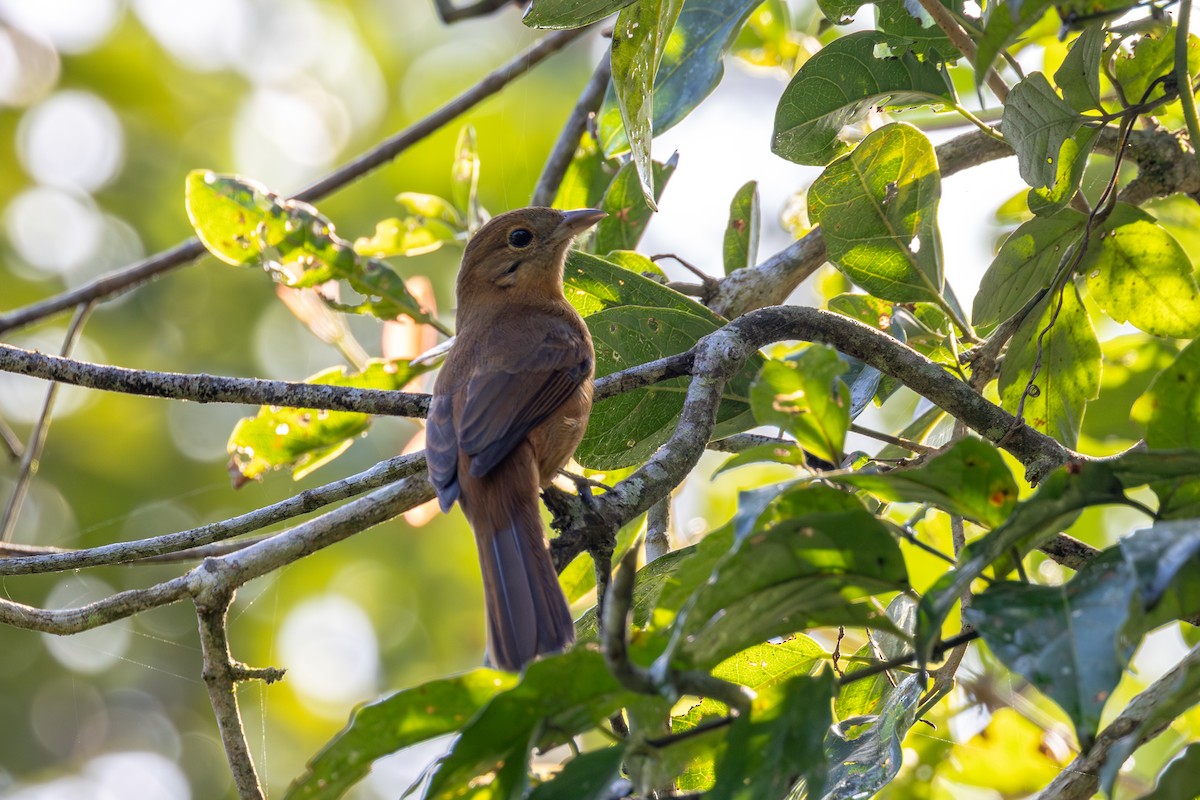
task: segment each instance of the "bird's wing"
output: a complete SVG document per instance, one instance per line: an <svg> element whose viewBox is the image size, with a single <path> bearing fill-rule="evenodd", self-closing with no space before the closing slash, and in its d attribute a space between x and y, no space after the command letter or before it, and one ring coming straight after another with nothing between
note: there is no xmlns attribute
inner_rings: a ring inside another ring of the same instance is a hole
<svg viewBox="0 0 1200 800"><path fill-rule="evenodd" d="M458 446L453 417L453 394L435 394L432 399L427 420L426 441L426 458L430 480L433 485L443 511L448 511L458 498L460 491L457 475Z"/></svg>
<svg viewBox="0 0 1200 800"><path fill-rule="evenodd" d="M585 340L565 322L550 329L538 345L472 376L466 387L466 396L458 422L458 446L472 457L470 473L478 478L485 475L511 452L530 432L573 394L592 372L592 354Z"/></svg>

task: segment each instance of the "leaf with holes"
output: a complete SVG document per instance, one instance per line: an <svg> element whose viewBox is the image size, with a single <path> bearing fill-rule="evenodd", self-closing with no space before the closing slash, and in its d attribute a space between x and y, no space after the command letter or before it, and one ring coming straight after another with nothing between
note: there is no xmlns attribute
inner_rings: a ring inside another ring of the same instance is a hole
<svg viewBox="0 0 1200 800"><path fill-rule="evenodd" d="M361 255L379 258L399 256L416 256L435 251L445 244L458 242L460 236L465 237L467 226L454 206L442 198L433 195L405 192L395 198L405 213L403 217L386 219L377 223L374 237L360 237L354 244L354 250Z"/></svg>
<svg viewBox="0 0 1200 800"><path fill-rule="evenodd" d="M364 413L263 406L255 416L240 419L228 440L229 468L235 487L259 478L269 470L292 468L294 479L298 480L341 454L370 426L371 416ZM344 367L331 368L308 378L305 382L370 389L399 390L415 378L431 369L431 365L414 366L403 360L388 361L374 360L360 373L347 374Z"/></svg>
<svg viewBox="0 0 1200 800"><path fill-rule="evenodd" d="M1063 143L1075 135L1084 118L1057 95L1043 74L1035 71L1013 88L1004 107L1002 125L1006 139L1016 150L1019 170L1023 180L1033 188L1050 187L1055 183Z"/></svg>
<svg viewBox="0 0 1200 800"><path fill-rule="evenodd" d="M1174 74L1176 30L1172 27L1161 35L1145 34L1136 41L1129 56L1120 56L1114 59L1115 74L1129 103L1138 103L1162 97L1166 92L1166 82L1158 79ZM1187 45L1188 74L1195 75L1200 69L1200 39L1189 33ZM1162 105L1148 113L1159 114L1166 110Z"/></svg>
<svg viewBox="0 0 1200 800"><path fill-rule="evenodd" d="M568 300L584 318L605 309L623 306L641 306L679 310L720 326L726 324L726 320L696 301L622 265L630 262L625 256L613 256L621 262L576 251L569 251L564 272L564 291Z"/></svg>
<svg viewBox="0 0 1200 800"><path fill-rule="evenodd" d="M634 164L630 162L623 165L610 184L601 201L600 208L609 214L596 225L592 247L597 253L604 254L611 251L635 249L649 222L652 212L643 195ZM678 154L674 154L665 164L653 163L655 198L660 197L678 162Z"/></svg>
<svg viewBox="0 0 1200 800"><path fill-rule="evenodd" d="M1101 351L1094 327L1073 283L1068 283L1061 294L1061 308L1055 313L1058 302L1054 294L1045 298L1016 330L1000 369L999 390L1003 408L1013 414L1021 410L1026 423L1073 448L1076 444L1086 404L1098 396ZM1022 405L1021 400L1032 378L1034 387ZM1038 374L1033 376L1034 364L1039 364Z"/></svg>
<svg viewBox="0 0 1200 800"><path fill-rule="evenodd" d="M837 38L805 62L784 91L776 111L772 151L784 158L800 164L823 166L851 148L838 137L842 128L864 116L871 108L953 103L955 93L945 74L935 66L906 51L897 56L879 56L877 51L891 47L903 52L903 41L872 31L853 33Z"/></svg>
<svg viewBox="0 0 1200 800"><path fill-rule="evenodd" d="M589 425L575 456L583 466L594 469L613 469L642 463L670 438L682 409L689 378L685 376L652 385L600 401L593 408ZM596 354L596 375L600 377L690 349L702 337L718 329L716 323L685 311L639 306L620 306L599 311L585 318L593 338ZM754 424L749 412L749 388L751 380L764 361L757 355L748 360L744 369L725 386L713 436L717 438L748 429Z"/></svg>
<svg viewBox="0 0 1200 800"><path fill-rule="evenodd" d="M896 302L939 301L943 284L940 232L937 225L937 207L941 189L937 160L931 143L918 129L906 124L890 124L871 133L852 153L829 166L808 191L809 212L814 223L821 224L830 260L849 278L878 298Z"/></svg>

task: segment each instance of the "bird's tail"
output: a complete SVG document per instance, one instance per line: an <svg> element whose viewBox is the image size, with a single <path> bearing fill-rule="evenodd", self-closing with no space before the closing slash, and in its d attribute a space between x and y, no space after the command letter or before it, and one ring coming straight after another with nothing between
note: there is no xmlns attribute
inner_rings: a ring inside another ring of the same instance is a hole
<svg viewBox="0 0 1200 800"><path fill-rule="evenodd" d="M464 508L475 534L484 584L490 661L497 667L516 672L536 656L561 651L574 642L574 625L547 546L538 505L538 483L536 467L527 446L518 448L510 457L520 463L499 465L486 476L469 480L479 483L462 494L470 499L469 506Z"/></svg>

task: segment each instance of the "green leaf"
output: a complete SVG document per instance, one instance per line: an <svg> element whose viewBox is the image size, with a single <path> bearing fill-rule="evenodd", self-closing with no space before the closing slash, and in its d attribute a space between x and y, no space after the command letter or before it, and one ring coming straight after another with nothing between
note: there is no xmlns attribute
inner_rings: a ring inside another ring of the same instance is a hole
<svg viewBox="0 0 1200 800"><path fill-rule="evenodd" d="M842 460L846 434L850 423L849 390L838 378L847 368L834 349L814 344L794 358L767 361L750 388L750 402L756 421L760 424L781 427L796 437L801 446L826 461L837 464Z"/></svg>
<svg viewBox="0 0 1200 800"><path fill-rule="evenodd" d="M654 80L653 95L653 131L656 136L679 123L714 90L721 80L724 70L723 58L743 24L761 0L686 0L666 42L665 49ZM622 154L630 149L614 87L615 83L610 85L598 116L599 136L604 152L610 157Z"/></svg>
<svg viewBox="0 0 1200 800"><path fill-rule="evenodd" d="M808 454L799 446L792 442L781 440L776 443L755 446L734 455L713 472L714 478L724 472L744 466L757 463L768 462L794 466L801 466L807 463Z"/></svg>
<svg viewBox="0 0 1200 800"><path fill-rule="evenodd" d="M575 455L580 464L591 469L613 469L642 463L670 438L683 405L690 379L684 376L601 400L593 408L588 428ZM717 329L718 325L707 319L677 309L634 306L619 306L599 311L584 318L593 338L596 355L596 376L600 377L690 349L702 337ZM715 437L730 435L753 426L749 413L749 383L763 361L755 355L725 387L722 402L718 409Z"/></svg>
<svg viewBox="0 0 1200 800"><path fill-rule="evenodd" d="M976 82L982 85L984 76L1000 52L1016 41L1019 36L1038 22L1053 4L1052 0L1010 0L988 4L983 33L979 40L975 63L975 74Z"/></svg>
<svg viewBox="0 0 1200 800"><path fill-rule="evenodd" d="M760 228L760 205L757 181L752 180L742 186L731 201L729 219L724 237L723 250L725 275L730 274L738 269L753 267L757 264Z"/></svg>
<svg viewBox="0 0 1200 800"><path fill-rule="evenodd" d="M1086 275L1089 290L1100 307L1118 322L1128 321L1142 330L1158 336L1190 339L1200 335L1200 289L1194 276L1191 260L1174 238L1148 214L1132 206L1119 204L1106 223L1104 234L1086 255L1080 269Z"/></svg>
<svg viewBox="0 0 1200 800"><path fill-rule="evenodd" d="M415 256L435 251L445 244L458 242L460 235L465 235L467 226L453 205L442 198L433 195L407 192L397 196L396 200L406 213L404 217L387 219L377 223L375 235L369 238L361 237L354 244L355 251L361 255L382 258L397 256Z"/></svg>
<svg viewBox="0 0 1200 800"><path fill-rule="evenodd" d="M414 744L457 731L495 695L517 684L517 675L486 669L478 669L460 676L435 680L398 692L378 701L356 708L348 724L310 760L307 771L288 788L286 800L340 798L347 789L367 775L374 760Z"/></svg>
<svg viewBox="0 0 1200 800"><path fill-rule="evenodd" d="M564 274L564 287L566 298L584 318L605 309L624 306L641 306L672 309L685 312L719 326L726 324L726 320L696 301L611 260L573 250L568 253Z"/></svg>
<svg viewBox="0 0 1200 800"><path fill-rule="evenodd" d="M830 165L808 190L810 217L822 227L830 261L855 282L875 297L896 302L938 301L943 284L940 235L937 224L937 206L940 195L940 178L934 149L922 132L907 124L889 124L869 134L851 154Z"/></svg>
<svg viewBox="0 0 1200 800"><path fill-rule="evenodd" d="M612 37L612 81L619 104L622 119L646 204L653 212L657 210L651 155L651 141L653 137L653 103L656 72L666 47L667 40L679 14L684 0L644 0L623 9L617 18Z"/></svg>
<svg viewBox="0 0 1200 800"><path fill-rule="evenodd" d="M1083 748L1089 748L1099 727L1101 713L1133 653L1135 642L1127 641L1121 633L1129 619L1137 583L1133 570L1122 563L1105 563L1098 569L1091 564L1085 565L1068 583L1057 586L1042 586L1018 582L996 583L974 598L965 619L980 632L994 654L1012 671L1019 673L1058 704L1071 717Z"/></svg>
<svg viewBox="0 0 1200 800"><path fill-rule="evenodd" d="M1148 102L1165 95L1166 88L1162 82L1151 88L1160 77L1172 74L1174 69L1176 32L1174 26L1160 35L1145 34L1134 45L1131 56L1119 56L1114 59L1114 68L1116 76L1128 101L1133 104L1142 102L1144 97ZM1188 35L1187 55L1189 74L1195 75L1200 69L1200 40L1193 34ZM1161 114L1165 109L1161 106L1151 110L1150 114Z"/></svg>
<svg viewBox="0 0 1200 800"><path fill-rule="evenodd" d="M972 321L978 333L986 334L1020 310L1040 289L1049 288L1060 266L1070 255L1083 233L1086 221L1084 215L1072 209L1064 209L1055 214L1029 220L1016 229L1004 242L982 279L974 301Z"/></svg>
<svg viewBox="0 0 1200 800"><path fill-rule="evenodd" d="M705 796L711 800L754 800L786 797L797 780L803 777L812 796L818 796L825 780L826 766L822 748L824 732L831 723L829 700L833 690L832 674L826 672L817 677L796 677L779 686L764 690L753 701L750 713L735 720L727 738L727 748L717 767L717 784Z"/></svg>
<svg viewBox="0 0 1200 800"><path fill-rule="evenodd" d="M902 743L907 732L915 722L918 705L925 688L926 680L922 673L907 678L895 688L884 703L872 725L854 738L847 738L846 730L852 726L844 722L832 727L825 740L825 747L830 767L823 800L872 797L895 777L903 763Z"/></svg>
<svg viewBox="0 0 1200 800"><path fill-rule="evenodd" d="M1005 138L1017 153L1019 171L1023 180L1034 188L1052 186L1056 179L1060 154L1064 141L1074 136L1084 118L1060 98L1041 72L1033 72L1013 88L1004 107L1002 122Z"/></svg>
<svg viewBox="0 0 1200 800"><path fill-rule="evenodd" d="M622 166L604 194L600 208L609 214L597 224L592 247L598 253L620 250L634 250L642 236L653 212L643 196L637 173L633 161ZM678 154L674 154L665 164L653 162L655 199L660 197L678 162Z"/></svg>
<svg viewBox="0 0 1200 800"><path fill-rule="evenodd" d="M329 302L332 307L357 313L368 313L386 320L404 314L419 322L435 322L409 293L403 279L384 263L358 255L349 241L337 237L332 224L306 203L282 199L258 183L237 176L221 175L203 170L193 170L186 179L185 202L189 219L205 247L219 259L235 266L262 264L281 282L293 288L312 287L332 279L345 279L353 289L367 298L355 307Z"/></svg>
<svg viewBox="0 0 1200 800"><path fill-rule="evenodd" d="M675 660L688 667L706 668L751 645L819 625L874 625L888 621L867 599L874 594L907 589L907 575L898 543L875 516L860 508L852 511L802 514L786 518L739 539L717 565L711 578L690 599L680 633L683 640Z"/></svg>
<svg viewBox="0 0 1200 800"><path fill-rule="evenodd" d="M1108 31L1102 26L1096 25L1084 29L1074 41L1062 63L1054 75L1055 82L1061 91L1064 100L1077 111L1103 111L1099 81L1100 63Z"/></svg>
<svg viewBox="0 0 1200 800"><path fill-rule="evenodd" d="M958 515L988 527L996 527L1008 518L1017 500L1017 486L1009 469L994 446L976 439L967 438L958 442L950 449L918 467L895 469L887 472L872 474L862 472L830 475L831 481L861 488L883 500L894 502L928 502L949 513Z"/></svg>
<svg viewBox="0 0 1200 800"><path fill-rule="evenodd" d="M1184 348L1172 364L1161 372L1134 406L1133 416L1146 425L1146 443L1154 449L1200 448L1200 344L1194 341Z"/></svg>
<svg viewBox="0 0 1200 800"><path fill-rule="evenodd" d="M621 688L608 670L600 653L594 648L579 647L565 653L535 661L527 666L519 684L497 695L463 728L461 735L434 775L426 795L431 800L451 800L469 783L495 773L505 764L517 760L524 770L527 766L528 748L538 732L543 730L550 741L560 742L584 730L594 727L631 700L630 693Z"/></svg>
<svg viewBox="0 0 1200 800"><path fill-rule="evenodd" d="M1054 180L1050 187L1030 189L1027 195L1027 203L1031 211L1038 216L1053 214L1066 207L1078 191L1093 146L1099 134L1100 128L1085 127L1079 129L1074 135L1063 142L1060 152Z"/></svg>
<svg viewBox="0 0 1200 800"><path fill-rule="evenodd" d="M1200 743L1193 742L1171 761L1159 776L1154 789L1148 794L1142 796L1139 800L1195 800L1196 775L1200 774Z"/></svg>
<svg viewBox="0 0 1200 800"><path fill-rule="evenodd" d="M935 66L906 51L896 57L875 55L882 48L903 49L903 41L874 31L863 31L845 35L835 40L805 62L784 91L776 111L772 152L799 164L823 166L851 148L837 137L843 127L857 120L873 107L894 107L955 102L954 91L945 74Z"/></svg>
<svg viewBox="0 0 1200 800"><path fill-rule="evenodd" d="M552 779L538 786L529 796L529 800L607 800L613 796L612 785L621 778L621 769L628 747L627 743L621 742L616 745L580 754L567 761L562 770Z"/></svg>
<svg viewBox="0 0 1200 800"><path fill-rule="evenodd" d="M1079 299L1074 284L1070 282L1061 292L1061 306L1055 319L1056 298L1052 295L1045 298L1016 331L1000 369L999 390L1003 408L1015 414L1039 356L1040 338L1040 369L1034 381L1037 390L1024 401L1023 418L1026 423L1073 448L1076 444L1086 404L1098 396L1101 350L1090 317Z"/></svg>
<svg viewBox="0 0 1200 800"><path fill-rule="evenodd" d="M334 459L370 426L371 416L364 413L262 406L255 416L241 419L234 428L227 445L231 457L229 468L237 488L273 469L290 468L296 481ZM369 389L400 390L416 377L432 369L432 365L412 365L403 360L388 361L371 360L362 372L347 374L344 367L331 368L308 378L305 382Z"/></svg>
<svg viewBox="0 0 1200 800"><path fill-rule="evenodd" d="M537 28L576 28L598 21L631 4L635 0L535 0L522 19L526 26Z"/></svg>
<svg viewBox="0 0 1200 800"><path fill-rule="evenodd" d="M638 627L646 627L650 622L651 614L659 600L664 587L678 571L682 562L690 558L698 550L696 545L674 550L658 558L646 565L636 573L633 593L632 614L632 623ZM584 613L576 622L576 634L578 642L594 641L598 635L597 609L593 606Z"/></svg>
<svg viewBox="0 0 1200 800"><path fill-rule="evenodd" d="M966 546L960 555L958 568L944 575L923 595L918 608L917 651L925 661L940 637L941 627L949 611L960 599L964 590L990 566L1007 557L1014 548L1019 552L1027 552L1070 524L1082 509L1094 505L1117 503L1124 500L1124 491L1112 468L1100 462L1084 462L1052 473L1030 498L1017 504L1004 524Z"/></svg>
<svg viewBox="0 0 1200 800"><path fill-rule="evenodd" d="M876 29L905 42L904 49L918 55L924 60L936 63L957 61L962 56L928 12L919 3L908 0L876 0ZM954 14L962 15L964 0L952 0L941 3Z"/></svg>
<svg viewBox="0 0 1200 800"><path fill-rule="evenodd" d="M595 588L595 566L590 554L583 553L572 560L559 574L559 581L569 605L581 599ZM612 556L613 563L618 563L637 537L644 530L645 516L640 515L633 520L621 527L617 534Z"/></svg>
<svg viewBox="0 0 1200 800"><path fill-rule="evenodd" d="M1136 640L1146 633L1170 621L1191 617L1200 611L1200 526L1195 518L1170 521L1157 520L1151 528L1139 530L1121 540L1116 548L1109 548L1092 563L1120 559L1132 570L1137 580L1141 617L1125 627L1128 635Z"/></svg>

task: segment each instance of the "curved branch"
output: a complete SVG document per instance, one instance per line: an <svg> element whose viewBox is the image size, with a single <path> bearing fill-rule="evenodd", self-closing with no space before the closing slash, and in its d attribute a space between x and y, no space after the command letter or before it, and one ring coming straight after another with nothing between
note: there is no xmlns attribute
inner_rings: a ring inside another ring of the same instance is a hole
<svg viewBox="0 0 1200 800"><path fill-rule="evenodd" d="M309 202L317 200L363 176L371 170L391 161L404 151L493 95L586 32L586 28L556 31L542 38L448 103L297 193L292 198ZM51 315L81 304L118 295L168 271L191 262L207 252L198 239L193 238L129 267L100 277L81 286L34 304L0 315L0 334L27 325Z"/></svg>

